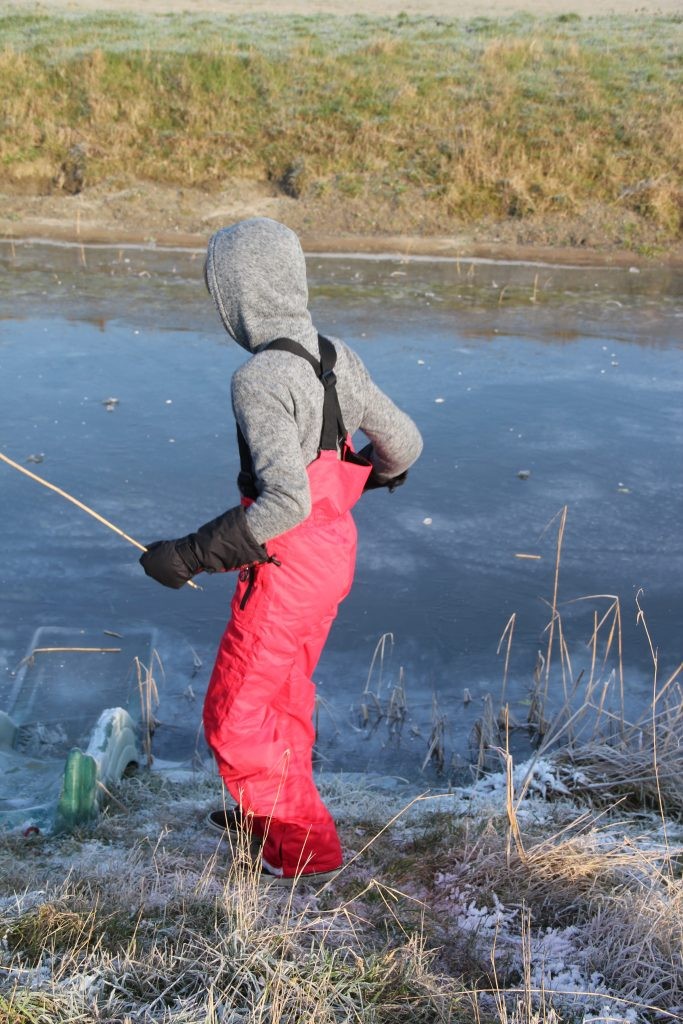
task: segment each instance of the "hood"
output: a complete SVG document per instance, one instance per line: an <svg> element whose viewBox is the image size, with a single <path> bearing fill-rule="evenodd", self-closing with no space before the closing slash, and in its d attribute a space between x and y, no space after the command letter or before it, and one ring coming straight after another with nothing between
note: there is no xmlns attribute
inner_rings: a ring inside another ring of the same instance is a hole
<svg viewBox="0 0 683 1024"><path fill-rule="evenodd" d="M307 308L308 293L304 255L297 235L283 224L267 218L252 218L219 230L209 240L205 273L207 286L216 304L225 328L235 341L250 352L255 352L275 338L286 337L298 342L317 357L318 353L317 334Z"/></svg>

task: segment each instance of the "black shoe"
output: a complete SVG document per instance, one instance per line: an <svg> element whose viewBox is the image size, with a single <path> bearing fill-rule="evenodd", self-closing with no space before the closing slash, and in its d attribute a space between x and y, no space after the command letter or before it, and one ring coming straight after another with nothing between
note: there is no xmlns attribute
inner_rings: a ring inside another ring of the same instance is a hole
<svg viewBox="0 0 683 1024"><path fill-rule="evenodd" d="M241 849L241 841L246 836L249 842L249 855L253 861L257 861L260 857L264 840L252 834L250 821L248 816L243 815L239 806L210 812L206 819L207 826L222 836L228 838L231 848Z"/></svg>
<svg viewBox="0 0 683 1024"><path fill-rule="evenodd" d="M209 827L223 834L229 832L236 835L244 826L244 821L243 816L239 807L211 811L206 820Z"/></svg>

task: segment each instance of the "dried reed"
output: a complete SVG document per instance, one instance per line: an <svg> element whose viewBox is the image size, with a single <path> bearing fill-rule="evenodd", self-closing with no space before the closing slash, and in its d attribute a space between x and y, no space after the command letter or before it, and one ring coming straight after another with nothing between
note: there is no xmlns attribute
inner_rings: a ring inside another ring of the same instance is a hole
<svg viewBox="0 0 683 1024"><path fill-rule="evenodd" d="M41 647L33 648L17 665L11 675L15 675L24 664L33 665L36 654L53 653L121 653L122 648L90 647L68 647Z"/></svg>
<svg viewBox="0 0 683 1024"><path fill-rule="evenodd" d="M155 662L163 676L164 672L162 663L156 648L152 653L150 665L144 665L136 655L134 660L140 703L142 739L147 769L151 768L153 763L152 740L157 727L159 723L154 714L159 704L158 688L153 673Z"/></svg>

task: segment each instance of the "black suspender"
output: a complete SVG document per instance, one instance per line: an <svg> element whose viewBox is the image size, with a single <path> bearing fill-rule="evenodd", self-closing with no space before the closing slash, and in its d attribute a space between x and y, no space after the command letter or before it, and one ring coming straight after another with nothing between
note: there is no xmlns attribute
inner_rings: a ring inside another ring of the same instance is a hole
<svg viewBox="0 0 683 1024"><path fill-rule="evenodd" d="M318 338L320 357L320 362L297 342L287 338L276 339L267 346L267 350L277 350L286 351L306 359L313 368L324 389L323 412L323 423L319 450L336 450L342 446L346 439L346 430L344 425L336 389L336 376L333 369L336 363L337 355L333 343L319 334Z"/></svg>
<svg viewBox="0 0 683 1024"><path fill-rule="evenodd" d="M258 493L256 489L251 455L249 447L245 437L238 423L236 426L240 463L240 470L237 481L239 491L243 496L254 500L258 497Z"/></svg>
<svg viewBox="0 0 683 1024"><path fill-rule="evenodd" d="M268 344L263 350L275 350L286 351L305 359L313 368L324 389L323 408L323 420L319 451L328 450L343 450L347 435L343 420L336 389L336 376L334 371L337 355L334 346L328 339L318 334L320 360L316 360L302 345L288 338L278 338ZM255 486L251 456L247 442L238 424L237 433L241 468L238 483L241 492L244 496L254 498L258 496Z"/></svg>

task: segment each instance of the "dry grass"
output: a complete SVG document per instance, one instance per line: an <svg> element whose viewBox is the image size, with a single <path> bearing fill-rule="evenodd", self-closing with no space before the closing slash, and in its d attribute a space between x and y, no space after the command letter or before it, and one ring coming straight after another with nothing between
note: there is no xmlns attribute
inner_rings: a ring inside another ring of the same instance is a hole
<svg viewBox="0 0 683 1024"><path fill-rule="evenodd" d="M367 216L366 231L393 226L372 220L381 215L399 226L444 231L458 224L507 219L530 225L544 218L565 226L578 245L592 229L628 245L646 230L662 243L677 238L681 230L683 141L678 18L562 20L521 17L505 20L271 18L267 25L252 19L57 17L7 15L2 26L8 46L0 55L0 101L5 127L0 144L0 181L25 188L77 190L107 179L221 186L231 179L271 181L292 197L312 203L319 214L341 202Z"/></svg>
<svg viewBox="0 0 683 1024"><path fill-rule="evenodd" d="M68 1011L92 1019L133 1019L192 1022L232 1019L259 1022L319 1020L447 1022L459 991L452 981L439 976L419 934L405 932L401 941L388 944L362 915L362 897L336 904L322 892L264 890L245 848L229 854L224 848L197 862L190 849L165 845L163 832L155 846L117 844L116 853L120 863L116 876L98 873L96 862L84 869L75 857L72 878L38 895L39 904L23 912L21 898L4 908L3 1000L18 1022L25 1000L44 998L62 1006L70 999ZM370 889L388 904L396 898L377 881ZM71 908L80 903L91 905L83 914ZM56 1014L48 1020L68 1020Z"/></svg>
<svg viewBox="0 0 683 1024"><path fill-rule="evenodd" d="M566 799L568 771L538 761L527 780L516 770L509 780L490 778L438 801L419 800L404 808L388 793L350 792L337 809L349 866L336 882L317 891L262 889L246 850L218 846L201 824L206 808L221 798L212 781L167 782L152 773L124 781L100 826L73 837L6 837L0 846L0 872L16 896L0 900L0 1005L8 1022L57 1021L241 1022L435 1022L481 1020L529 1024L605 1012L621 1021L630 1005L646 1017L677 1019L683 1005L683 884L680 871L683 831L644 812L596 811ZM331 780L323 784L328 800L338 803L342 790Z"/></svg>

